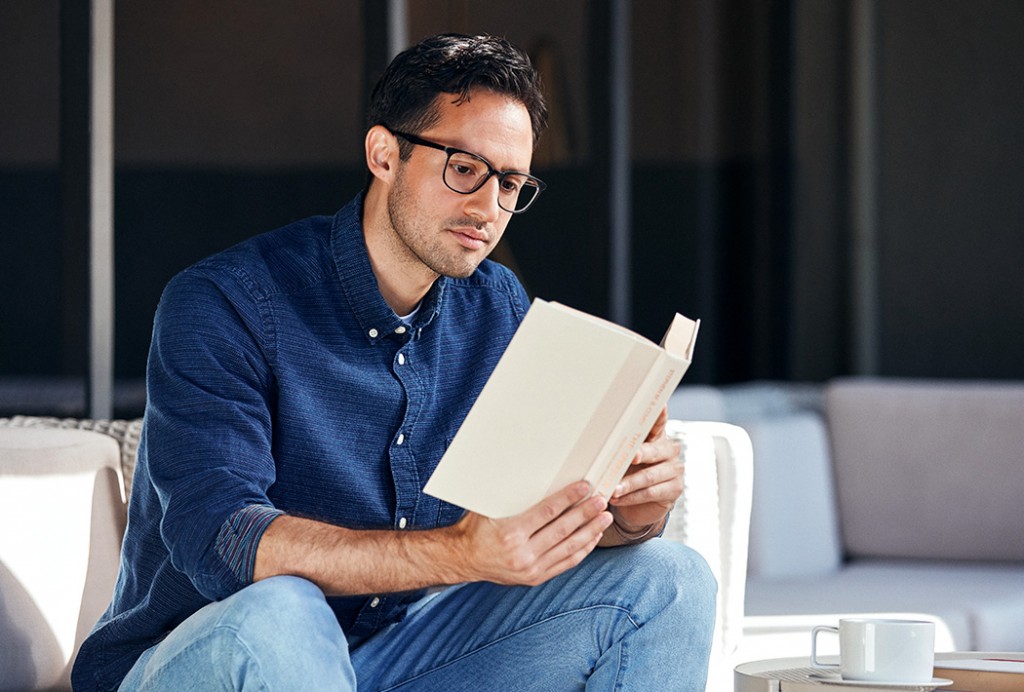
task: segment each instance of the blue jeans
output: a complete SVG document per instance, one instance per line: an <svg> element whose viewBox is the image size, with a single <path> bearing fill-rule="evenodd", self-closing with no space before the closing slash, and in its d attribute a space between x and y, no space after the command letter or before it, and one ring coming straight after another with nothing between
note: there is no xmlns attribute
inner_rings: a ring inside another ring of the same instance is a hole
<svg viewBox="0 0 1024 692"><path fill-rule="evenodd" d="M716 584L704 560L692 549L658 538L638 546L596 550L577 567L537 587L507 587L486 583L471 583L446 589L414 604L405 618L360 641L347 641L318 587L298 577L278 577L258 582L225 599L202 608L140 657L122 684L120 690L357 690L377 690L506 691L629 690L691 692L704 690L714 620Z"/></svg>

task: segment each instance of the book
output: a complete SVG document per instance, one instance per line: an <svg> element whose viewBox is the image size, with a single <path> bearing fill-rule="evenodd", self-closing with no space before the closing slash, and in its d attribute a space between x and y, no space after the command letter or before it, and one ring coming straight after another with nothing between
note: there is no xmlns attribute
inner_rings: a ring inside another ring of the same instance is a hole
<svg viewBox="0 0 1024 692"><path fill-rule="evenodd" d="M557 303L536 298L424 489L427 494L494 519L516 515L573 482L584 479L603 497L610 497L690 363L700 322L676 314L659 345L617 324Z"/></svg>
<svg viewBox="0 0 1024 692"><path fill-rule="evenodd" d="M952 689L958 692L1019 692L1024 690L1024 660L1017 660L985 657L981 658L946 660L935 660L935 676L953 680Z"/></svg>

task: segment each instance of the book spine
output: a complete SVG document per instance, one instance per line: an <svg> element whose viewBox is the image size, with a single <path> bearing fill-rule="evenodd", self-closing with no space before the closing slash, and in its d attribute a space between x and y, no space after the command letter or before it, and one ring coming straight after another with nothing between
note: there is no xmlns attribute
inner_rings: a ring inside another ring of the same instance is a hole
<svg viewBox="0 0 1024 692"><path fill-rule="evenodd" d="M610 435L605 447L587 478L594 487L596 493L608 499L619 482L626 473L637 451L646 438L658 416L672 392L680 382L688 364L663 353L655 362L644 381L638 388L630 406Z"/></svg>

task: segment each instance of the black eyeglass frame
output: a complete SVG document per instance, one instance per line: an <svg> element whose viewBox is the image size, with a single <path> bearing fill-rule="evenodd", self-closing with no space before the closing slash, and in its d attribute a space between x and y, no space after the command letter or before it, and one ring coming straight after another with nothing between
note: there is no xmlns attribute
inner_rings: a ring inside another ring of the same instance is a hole
<svg viewBox="0 0 1024 692"><path fill-rule="evenodd" d="M478 191L493 176L497 176L500 184L504 182L505 178L512 175L524 177L536 190L523 207L519 209L508 209L502 204L500 194L498 198L498 204L501 209L513 214L523 213L532 205L548 185L535 176L519 171L512 170L504 171L498 170L486 159L478 154L454 147L448 146L428 140L413 134L389 129L392 134L405 140L414 145L418 145L443 151L447 156L442 173L442 180L449 189L459 194L472 194ZM469 190L461 190L454 187L447 181L447 172L450 159L453 154L461 154L469 156L483 163L487 168L487 174L481 177L475 185Z"/></svg>

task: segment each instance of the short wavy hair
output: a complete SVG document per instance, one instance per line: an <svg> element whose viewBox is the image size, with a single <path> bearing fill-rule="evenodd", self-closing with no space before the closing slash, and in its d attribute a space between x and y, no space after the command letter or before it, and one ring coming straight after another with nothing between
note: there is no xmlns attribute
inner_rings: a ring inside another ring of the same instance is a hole
<svg viewBox="0 0 1024 692"><path fill-rule="evenodd" d="M425 39L396 56L379 79L372 92L367 115L367 126L383 125L389 129L418 133L436 124L441 117L436 105L439 94L454 94L453 103L458 104L469 99L472 89L483 88L522 102L529 114L535 147L547 123L548 109L543 96L540 77L526 52L503 38L487 35L471 36L453 33L446 33ZM411 146L403 141L402 158L407 158Z"/></svg>

